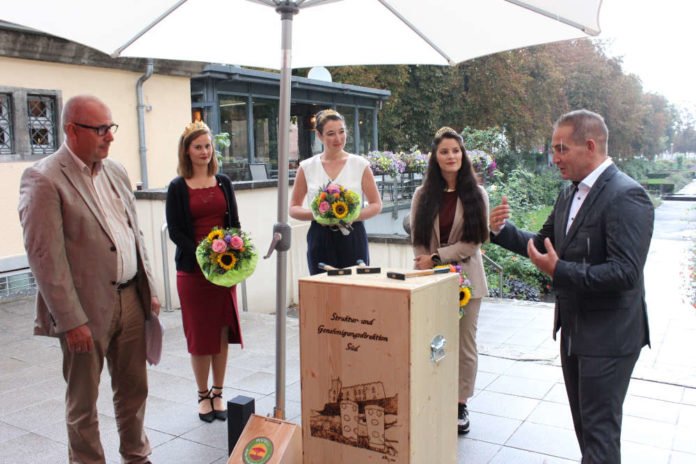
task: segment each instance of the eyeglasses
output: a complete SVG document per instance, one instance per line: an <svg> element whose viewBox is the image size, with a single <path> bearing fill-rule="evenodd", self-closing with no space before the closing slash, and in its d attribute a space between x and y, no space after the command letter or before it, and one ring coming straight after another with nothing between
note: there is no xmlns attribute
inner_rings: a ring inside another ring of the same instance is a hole
<svg viewBox="0 0 696 464"><path fill-rule="evenodd" d="M112 135L117 132L119 125L115 124L96 126L92 126L79 123L73 122L74 125L84 128L93 130L100 136L105 136L109 131Z"/></svg>

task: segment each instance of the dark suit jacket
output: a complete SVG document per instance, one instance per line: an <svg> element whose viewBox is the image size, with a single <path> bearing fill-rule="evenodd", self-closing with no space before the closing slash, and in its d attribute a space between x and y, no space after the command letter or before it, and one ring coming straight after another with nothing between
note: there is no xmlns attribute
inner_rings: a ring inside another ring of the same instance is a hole
<svg viewBox="0 0 696 464"><path fill-rule="evenodd" d="M86 323L95 338L101 337L109 329L117 299L117 253L105 217L66 147L62 146L56 153L43 159L24 171L20 186L19 212L24 234L24 243L29 263L38 287L34 334L55 336ZM150 318L151 298L154 294L154 281L151 275L144 244L136 213L135 200L125 169L118 163L105 158L101 175L106 175L122 201L136 240L138 271L137 283L146 318Z"/></svg>
<svg viewBox="0 0 696 464"><path fill-rule="evenodd" d="M183 177L180 176L172 180L168 188L166 203L166 217L170 239L176 244L175 259L176 269L188 272L193 272L199 267L196 261L195 252L198 244L195 242L193 221L190 209L190 203L187 185ZM241 228L234 191L230 178L223 174L217 174L216 178L218 185L224 193L227 205L224 225L225 229L231 227Z"/></svg>
<svg viewBox="0 0 696 464"><path fill-rule="evenodd" d="M653 230L654 210L649 197L642 187L612 164L600 176L591 189L567 234L566 229L568 211L572 200L573 186L561 191L552 212L539 232L534 234L517 229L512 223L508 223L492 241L526 257L527 241L532 238L537 249L545 251L543 240L549 237L560 258L553 276L553 285L556 295L554 336L560 327L568 343L568 351L573 354L592 356L621 356L638 352L649 340L643 273Z"/></svg>

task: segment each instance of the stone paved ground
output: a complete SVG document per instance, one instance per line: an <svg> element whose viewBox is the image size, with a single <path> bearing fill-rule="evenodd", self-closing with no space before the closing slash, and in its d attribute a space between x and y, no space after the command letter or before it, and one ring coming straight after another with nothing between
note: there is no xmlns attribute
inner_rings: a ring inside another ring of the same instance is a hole
<svg viewBox="0 0 696 464"><path fill-rule="evenodd" d="M480 363L475 396L470 403L472 427L468 435L459 439L458 462L469 464L550 464L577 463L579 456L561 377L556 345L551 338L553 311L550 304L485 299L479 324ZM686 202L666 202L657 209L656 227L645 273L653 346L644 350L634 373L625 407L623 442L624 463L632 464L693 464L696 460L696 394L696 311L684 296L688 251L696 240L696 205ZM52 464L66 461L66 436L64 420L64 387L60 367L60 349L55 340L31 336L33 300L26 298L0 303L0 464ZM146 420L147 432L154 448L152 459L154 463L183 464L226 463L227 433L226 423L203 424L196 415L195 390L178 310L161 315L166 329L163 362L150 370L150 395ZM257 414L270 415L275 404L274 316L244 312L242 316L246 349L231 349L225 397L229 399L239 394L255 398ZM297 319L288 318L286 414L290 421L300 423L299 343ZM109 463L120 462L108 377L105 372L99 402L102 437ZM691 183L689 193L696 193L696 183Z"/></svg>

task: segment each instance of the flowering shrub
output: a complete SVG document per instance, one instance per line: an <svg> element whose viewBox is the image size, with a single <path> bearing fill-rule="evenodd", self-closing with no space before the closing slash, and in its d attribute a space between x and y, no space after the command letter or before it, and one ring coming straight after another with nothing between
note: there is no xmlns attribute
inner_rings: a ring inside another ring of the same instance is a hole
<svg viewBox="0 0 696 464"><path fill-rule="evenodd" d="M196 250L196 259L206 279L215 284L226 287L230 287L239 283L247 278L254 272L258 259L256 250L248 234L236 228L222 229L215 226L207 237L202 240Z"/></svg>
<svg viewBox="0 0 696 464"><path fill-rule="evenodd" d="M394 176L406 172L406 164L402 158L401 154L395 153L388 151L382 152L374 151L367 154L366 157L370 164L372 170L375 175L387 175Z"/></svg>
<svg viewBox="0 0 696 464"><path fill-rule="evenodd" d="M428 163L429 157L429 153L422 154L419 149L409 153L401 152L396 153L388 151L383 152L375 151L368 153L365 157L370 163L371 169L375 175L385 175L394 176L405 173L425 173ZM467 153L471 160L474 169L476 173L483 175L485 179L492 179L497 168L496 162L491 155L481 150L467 150Z"/></svg>
<svg viewBox="0 0 696 464"><path fill-rule="evenodd" d="M471 160L474 171L485 179L493 179L497 166L496 162L491 155L481 150L467 150L467 154Z"/></svg>
<svg viewBox="0 0 696 464"><path fill-rule="evenodd" d="M429 158L429 154L422 154L419 149L415 151L410 153L400 153L401 156L406 166L406 172L419 173L424 173L427 168Z"/></svg>

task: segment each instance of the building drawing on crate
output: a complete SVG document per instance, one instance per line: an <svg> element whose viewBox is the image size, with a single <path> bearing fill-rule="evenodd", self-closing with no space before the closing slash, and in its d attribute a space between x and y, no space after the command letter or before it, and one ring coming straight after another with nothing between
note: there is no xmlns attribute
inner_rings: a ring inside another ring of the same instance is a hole
<svg viewBox="0 0 696 464"><path fill-rule="evenodd" d="M367 449L387 455L397 456L396 446L398 441L390 438L393 434L389 433L390 429L398 426L398 395L387 397L383 383L379 381L343 387L340 377L331 380L331 385L327 393L328 402L324 406L322 410L315 410L310 420L311 436L329 440L356 447Z"/></svg>

